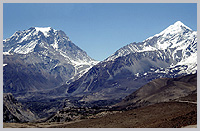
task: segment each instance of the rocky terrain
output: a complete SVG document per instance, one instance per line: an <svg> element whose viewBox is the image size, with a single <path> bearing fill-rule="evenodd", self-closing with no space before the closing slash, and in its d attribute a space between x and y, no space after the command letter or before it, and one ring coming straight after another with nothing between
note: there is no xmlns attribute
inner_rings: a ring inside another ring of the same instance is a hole
<svg viewBox="0 0 200 131"><path fill-rule="evenodd" d="M47 128L178 128L183 127L189 125L196 125L197 123L197 108L196 104L189 103L175 102L166 102L164 103L160 103L136 109L128 110L130 111L117 112L93 119L87 119L69 122L57 122L47 123L49 122L43 123L27 123L22 124L12 123L4 123L4 127L12 127L17 128L15 127L21 128L19 127L34 128L38 127Z"/></svg>
<svg viewBox="0 0 200 131"><path fill-rule="evenodd" d="M3 94L3 121L6 122L32 122L36 120L38 118L37 115L32 112L28 109L23 107L23 105L16 100L13 96L12 94Z"/></svg>

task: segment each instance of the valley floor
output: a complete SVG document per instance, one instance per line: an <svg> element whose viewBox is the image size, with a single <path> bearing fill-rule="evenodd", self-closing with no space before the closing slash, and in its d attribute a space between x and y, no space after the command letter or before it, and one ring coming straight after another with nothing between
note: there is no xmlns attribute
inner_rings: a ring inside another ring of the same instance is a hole
<svg viewBox="0 0 200 131"><path fill-rule="evenodd" d="M197 106L195 103L181 102L163 102L165 103L160 103L140 108L127 111L121 112L104 116L104 117L92 119L87 119L76 121L71 122L55 123L4 123L4 128L179 128L184 127L190 125L196 125L197 123Z"/></svg>

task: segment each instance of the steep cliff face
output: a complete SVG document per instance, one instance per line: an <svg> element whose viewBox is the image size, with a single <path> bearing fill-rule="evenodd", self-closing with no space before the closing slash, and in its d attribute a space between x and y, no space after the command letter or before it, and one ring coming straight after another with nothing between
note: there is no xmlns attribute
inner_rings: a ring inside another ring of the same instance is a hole
<svg viewBox="0 0 200 131"><path fill-rule="evenodd" d="M8 93L10 94L3 94L3 121L6 122L29 122L33 121L37 119L37 116L30 111L29 109L24 108L22 104L17 101L12 95L12 94Z"/></svg>

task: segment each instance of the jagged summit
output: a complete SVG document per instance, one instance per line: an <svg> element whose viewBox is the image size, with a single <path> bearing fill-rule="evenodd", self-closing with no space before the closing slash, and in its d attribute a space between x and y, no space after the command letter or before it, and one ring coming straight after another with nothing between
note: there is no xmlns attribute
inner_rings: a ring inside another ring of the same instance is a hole
<svg viewBox="0 0 200 131"><path fill-rule="evenodd" d="M94 65L98 62L89 57L86 52L73 43L69 38L64 32L60 30L56 30L50 27L32 27L27 30L19 31L15 32L11 37L3 41L3 45L4 63L4 68L6 69L8 76L10 72L15 72L14 68L10 69L13 63L11 59L21 60L20 64L22 63L25 65L21 65L21 68L30 65L35 68L35 72L42 72L42 77L49 81L43 81L43 83L53 81L48 78L54 78L59 83L63 82L63 83L71 81L80 77L81 76ZM5 87L4 89L10 89L9 83L6 79L16 79L10 76L5 79ZM32 89L36 87L44 86L42 85L38 86L36 81L35 83L31 82L28 86ZM21 84L16 84L16 88L23 89L29 88ZM52 87L56 85L51 85L45 84ZM29 73L24 72L24 76ZM18 66L16 61L15 63L17 67ZM20 82L23 82L23 77ZM29 81L32 81L32 77L30 79ZM22 73L25 70L21 70ZM33 76L35 76L34 71ZM6 73L4 76L6 77Z"/></svg>
<svg viewBox="0 0 200 131"><path fill-rule="evenodd" d="M87 55L87 53L80 48L71 41L68 36L64 32L60 30L56 30L50 27L32 27L27 30L15 32L11 37L3 41L3 50L4 54L8 54L7 55L15 53L20 54L27 54L35 52L37 53L54 56L59 54L60 55L65 58L68 62L73 64L74 65L86 65L84 64L89 65L97 63L98 62L94 60Z"/></svg>
<svg viewBox="0 0 200 131"><path fill-rule="evenodd" d="M14 53L21 54L27 54L33 52L43 52L56 50L57 51L63 56L69 58L73 57L73 59L79 59L83 60L82 57L85 57L85 59L90 59L84 51L74 44L64 32L60 30L56 30L50 27L32 27L27 30L15 32L11 37L5 40L4 39L3 46L4 46L3 49L4 54Z"/></svg>

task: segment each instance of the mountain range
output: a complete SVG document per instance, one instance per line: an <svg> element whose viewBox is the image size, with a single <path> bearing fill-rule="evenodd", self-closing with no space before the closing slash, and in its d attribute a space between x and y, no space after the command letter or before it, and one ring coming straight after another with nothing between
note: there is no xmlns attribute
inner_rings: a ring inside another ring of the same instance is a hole
<svg viewBox="0 0 200 131"><path fill-rule="evenodd" d="M60 109L63 103L66 104L66 98L69 103L68 105L77 105L77 110L82 106L94 104L107 106L111 104L115 104L122 100L119 106L130 106L127 108L132 108L143 105L144 101L149 101L146 103L153 103L159 99L157 97L166 96L162 93L168 91L168 87L178 88L169 93L178 91L180 95L187 95L195 90L195 74L197 71L197 31L194 31L179 21L178 21L161 32L138 43L131 43L121 48L104 60L99 62L88 56L87 53L74 44L64 32L60 30L56 30L49 27L32 27L27 30L15 32L11 37L3 41L3 93L12 93L14 97L26 107L33 109L35 113L41 113L39 117L45 117L55 112ZM164 99L174 99L178 97L168 97ZM183 88L189 84L190 89ZM191 78L191 81L187 81L187 78ZM186 77L184 75L192 75ZM137 99L131 99L136 97L137 95ZM181 83L181 80L186 81ZM139 99L142 103L138 102Z"/></svg>
<svg viewBox="0 0 200 131"><path fill-rule="evenodd" d="M123 47L115 52L115 53L103 61L94 66L86 73L79 79L69 85L66 85L66 94L70 96L83 96L82 100L85 101L103 100L112 99L117 99L122 98L154 79L166 77L171 78L177 77L183 75L196 73L197 69L197 32L192 30L188 27L183 24L182 22L178 21L161 32L139 43L132 43Z"/></svg>

